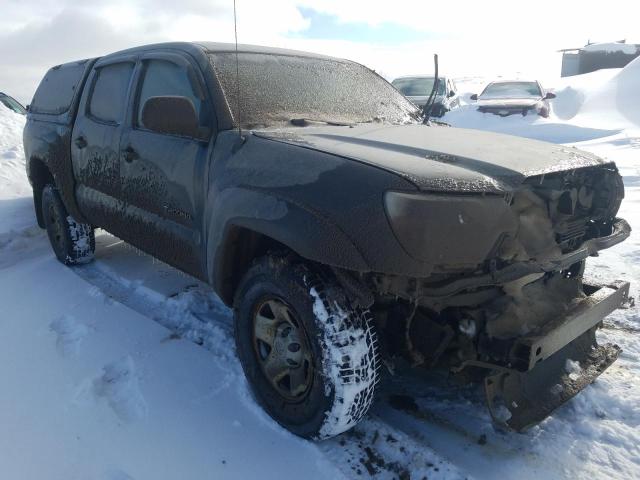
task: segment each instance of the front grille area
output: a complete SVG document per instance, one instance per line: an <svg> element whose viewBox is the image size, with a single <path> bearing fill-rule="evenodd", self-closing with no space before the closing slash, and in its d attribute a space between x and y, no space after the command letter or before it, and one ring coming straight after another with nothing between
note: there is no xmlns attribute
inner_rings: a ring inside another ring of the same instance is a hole
<svg viewBox="0 0 640 480"><path fill-rule="evenodd" d="M590 167L529 178L526 182L537 196L545 202L553 228L557 245L565 253L575 250L586 240L601 229L592 227L610 224L614 218L624 194L621 178L615 166L610 164L594 167Z"/></svg>
<svg viewBox="0 0 640 480"><path fill-rule="evenodd" d="M587 224L588 220L584 218L578 218L576 219L570 219L563 222L559 225L555 225L554 228L556 232L556 241L563 253L566 253L574 250L579 247L583 240L587 230Z"/></svg>

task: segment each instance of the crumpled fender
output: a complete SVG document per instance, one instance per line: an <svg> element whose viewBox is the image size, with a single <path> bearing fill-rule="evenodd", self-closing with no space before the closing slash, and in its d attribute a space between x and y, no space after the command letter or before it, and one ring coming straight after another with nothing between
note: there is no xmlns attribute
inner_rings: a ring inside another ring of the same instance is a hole
<svg viewBox="0 0 640 480"><path fill-rule="evenodd" d="M288 247L303 258L329 265L359 271L368 271L369 267L358 249L338 225L307 206L298 203L294 200L276 197L273 193L251 188L230 187L216 195L215 203L208 216L206 247L207 257L207 270L210 276L209 281L216 289L220 284L223 264L222 260L228 246L228 236L233 227L242 227L264 235Z"/></svg>

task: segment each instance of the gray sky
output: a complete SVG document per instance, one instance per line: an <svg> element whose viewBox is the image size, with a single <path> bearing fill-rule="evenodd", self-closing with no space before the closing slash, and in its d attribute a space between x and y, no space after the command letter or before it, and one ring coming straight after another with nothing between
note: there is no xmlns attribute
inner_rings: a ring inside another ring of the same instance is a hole
<svg viewBox="0 0 640 480"><path fill-rule="evenodd" d="M638 42L637 21L640 16L640 3L636 0L611 0L603 2L537 0L532 2L459 0L455 3L418 0L377 1L373 0L237 0L239 42L294 48L349 58L363 63L390 78L403 74L431 72L432 53L440 53L442 71L458 76L524 75L543 79L559 75L560 57L555 51L560 48L581 46L589 40L606 42L625 38ZM49 67L67 61L100 55L139 44L177 40L233 41L233 0L3 0L0 19L0 89L28 104L38 82Z"/></svg>

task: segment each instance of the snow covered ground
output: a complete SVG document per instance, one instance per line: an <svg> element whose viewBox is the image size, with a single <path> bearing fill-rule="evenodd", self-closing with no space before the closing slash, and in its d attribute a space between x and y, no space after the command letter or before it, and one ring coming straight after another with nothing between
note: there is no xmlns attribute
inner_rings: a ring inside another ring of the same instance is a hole
<svg viewBox="0 0 640 480"><path fill-rule="evenodd" d="M98 479L102 480L202 478L414 478L445 479L470 478L640 478L640 323L636 308L620 310L607 319L599 339L618 343L625 352L603 376L545 422L524 434L500 433L493 428L479 388L454 386L437 376L416 371L386 379L370 416L353 431L320 444L303 441L282 430L262 412L251 398L233 347L231 314L204 285L105 233L99 233L95 263L69 270L55 261L44 233L35 226L30 189L25 177L21 130L24 118L0 108L0 379L0 479ZM640 225L640 97L640 61L622 69L557 80L554 113L550 119L516 116L504 118L479 113L471 106L450 113L445 119L455 125L494 130L578 146L616 161L624 177L627 195L620 212L633 226ZM634 297L640 284L640 234L634 232L628 241L590 260L589 274L604 279L620 278L631 281ZM479 88L477 79L461 84L471 94Z"/></svg>

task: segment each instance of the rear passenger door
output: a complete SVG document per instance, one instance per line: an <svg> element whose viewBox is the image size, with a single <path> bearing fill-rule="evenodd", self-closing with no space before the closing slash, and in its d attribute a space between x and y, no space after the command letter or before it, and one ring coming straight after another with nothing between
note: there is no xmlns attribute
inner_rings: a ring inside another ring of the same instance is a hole
<svg viewBox="0 0 640 480"><path fill-rule="evenodd" d="M211 140L214 136L213 112L201 73L186 55L175 53L148 53L141 57L136 78L135 96L132 101L131 124L124 131L121 143L120 169L122 196L127 205L127 215L130 220L129 232L134 238L131 243L161 259L195 276L203 278L203 264L201 252L202 210L205 175ZM196 138L155 132L144 124L142 114L144 104L150 97L181 96L190 100L199 119L199 132Z"/></svg>
<svg viewBox="0 0 640 480"><path fill-rule="evenodd" d="M120 57L113 59L105 59L97 62L87 81L72 134L71 143L71 152L76 185L75 189L77 202L81 211L92 224L106 229L119 236L126 228L126 223L122 217L122 204L120 192L120 140L124 126L130 87L135 65L135 57Z"/></svg>

